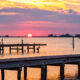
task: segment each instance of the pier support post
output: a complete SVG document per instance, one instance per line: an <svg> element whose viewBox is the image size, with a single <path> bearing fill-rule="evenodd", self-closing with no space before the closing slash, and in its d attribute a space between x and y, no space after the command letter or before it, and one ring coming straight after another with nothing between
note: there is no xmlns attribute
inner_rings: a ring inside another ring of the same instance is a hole
<svg viewBox="0 0 80 80"><path fill-rule="evenodd" d="M3 37L2 39L2 57L4 54L4 50L3 41Z"/></svg>
<svg viewBox="0 0 80 80"><path fill-rule="evenodd" d="M11 56L11 45L10 47L10 51L9 52Z"/></svg>
<svg viewBox="0 0 80 80"><path fill-rule="evenodd" d="M64 69L65 65L63 64L61 64L60 67L60 80L64 80Z"/></svg>
<svg viewBox="0 0 80 80"><path fill-rule="evenodd" d="M4 47L2 43L2 57L4 54Z"/></svg>
<svg viewBox="0 0 80 80"><path fill-rule="evenodd" d="M4 69L1 69L1 80L4 80L4 76L5 78L4 73Z"/></svg>
<svg viewBox="0 0 80 80"><path fill-rule="evenodd" d="M22 42L22 55L24 53L23 44L23 39Z"/></svg>
<svg viewBox="0 0 80 80"><path fill-rule="evenodd" d="M27 67L24 67L24 80L27 80Z"/></svg>
<svg viewBox="0 0 80 80"><path fill-rule="evenodd" d="M17 56L18 54L18 45L17 47Z"/></svg>
<svg viewBox="0 0 80 80"><path fill-rule="evenodd" d="M40 45L39 46L37 49L37 53L39 53Z"/></svg>
<svg viewBox="0 0 80 80"><path fill-rule="evenodd" d="M0 56L1 54L1 46L0 48Z"/></svg>
<svg viewBox="0 0 80 80"><path fill-rule="evenodd" d="M17 80L21 80L21 68L18 69Z"/></svg>
<svg viewBox="0 0 80 80"><path fill-rule="evenodd" d="M27 53L29 53L29 44L27 47Z"/></svg>
<svg viewBox="0 0 80 80"><path fill-rule="evenodd" d="M72 37L72 43L73 49L74 51L74 45L75 47L74 42L74 37Z"/></svg>
<svg viewBox="0 0 80 80"><path fill-rule="evenodd" d="M41 80L47 80L47 65L43 64L42 63L41 70Z"/></svg>
<svg viewBox="0 0 80 80"><path fill-rule="evenodd" d="M80 79L80 64L78 64L78 79Z"/></svg>
<svg viewBox="0 0 80 80"><path fill-rule="evenodd" d="M34 54L35 52L35 44L34 42L33 49Z"/></svg>

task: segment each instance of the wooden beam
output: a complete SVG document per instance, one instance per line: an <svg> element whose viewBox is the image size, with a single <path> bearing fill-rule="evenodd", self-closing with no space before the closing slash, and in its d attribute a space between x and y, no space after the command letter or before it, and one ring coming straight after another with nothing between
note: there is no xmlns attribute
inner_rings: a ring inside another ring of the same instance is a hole
<svg viewBox="0 0 80 80"><path fill-rule="evenodd" d="M5 70L19 70L19 68L5 68Z"/></svg>
<svg viewBox="0 0 80 80"><path fill-rule="evenodd" d="M0 48L0 56L1 54L1 46Z"/></svg>
<svg viewBox="0 0 80 80"><path fill-rule="evenodd" d="M27 53L29 53L29 44L27 47Z"/></svg>
<svg viewBox="0 0 80 80"><path fill-rule="evenodd" d="M4 69L1 69L1 80L4 80L5 75L4 74Z"/></svg>
<svg viewBox="0 0 80 80"><path fill-rule="evenodd" d="M23 55L24 51L23 47L24 49L23 45L24 46L23 44L23 39L22 41L22 53Z"/></svg>
<svg viewBox="0 0 80 80"><path fill-rule="evenodd" d="M27 67L24 67L24 80L27 80Z"/></svg>
<svg viewBox="0 0 80 80"><path fill-rule="evenodd" d="M10 45L9 52L11 56L11 47Z"/></svg>
<svg viewBox="0 0 80 80"><path fill-rule="evenodd" d="M47 80L47 67L44 63L41 67L41 80Z"/></svg>
<svg viewBox="0 0 80 80"><path fill-rule="evenodd" d="M74 37L72 37L72 43L73 49L74 51L74 45L75 47L74 42Z"/></svg>
<svg viewBox="0 0 80 80"><path fill-rule="evenodd" d="M80 62L78 65L78 79L80 80Z"/></svg>
<svg viewBox="0 0 80 80"><path fill-rule="evenodd" d="M17 47L17 55L18 53L18 45Z"/></svg>
<svg viewBox="0 0 80 80"><path fill-rule="evenodd" d="M22 70L18 69L17 78L17 80L21 80L21 71Z"/></svg>
<svg viewBox="0 0 80 80"><path fill-rule="evenodd" d="M33 45L33 53L35 53L35 42Z"/></svg>
<svg viewBox="0 0 80 80"><path fill-rule="evenodd" d="M60 66L60 80L64 80L64 66L66 65L62 64Z"/></svg>

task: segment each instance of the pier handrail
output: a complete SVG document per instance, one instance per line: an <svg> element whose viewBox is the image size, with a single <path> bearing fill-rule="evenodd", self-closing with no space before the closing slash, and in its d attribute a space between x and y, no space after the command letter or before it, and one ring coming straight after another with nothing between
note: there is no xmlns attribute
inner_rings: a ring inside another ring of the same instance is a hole
<svg viewBox="0 0 80 80"><path fill-rule="evenodd" d="M17 61L26 61L39 60L43 60L48 59L46 60L51 59L61 59L74 58L80 58L80 54L75 54L73 55L64 55L52 56L46 56L34 57L21 58L14 58L4 59L0 59L0 63L3 62L7 62L10 61L8 62Z"/></svg>
<svg viewBox="0 0 80 80"><path fill-rule="evenodd" d="M28 72L26 71L27 67L30 67L41 68L41 80L47 80L47 65L58 66L60 67L60 80L64 80L65 76L64 75L65 64L77 64L78 66L78 80L80 80L80 54L77 54L73 55L65 55L51 56L45 56L35 57L21 58L15 58L11 59L13 58L7 59L0 59L0 66L2 78L2 80L4 80L5 75L4 77L4 71L7 70L17 70L18 71L17 75L18 74L17 80L21 80L21 71L24 66L24 73L25 77L24 75L24 80L28 79L27 78L26 74L27 75L26 73Z"/></svg>

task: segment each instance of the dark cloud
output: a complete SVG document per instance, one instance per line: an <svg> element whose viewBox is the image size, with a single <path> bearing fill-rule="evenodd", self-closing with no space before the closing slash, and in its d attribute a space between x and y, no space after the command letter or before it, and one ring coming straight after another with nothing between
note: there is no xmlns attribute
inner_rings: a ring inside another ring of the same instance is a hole
<svg viewBox="0 0 80 80"><path fill-rule="evenodd" d="M68 9L68 13L70 14L62 14L58 12L53 12L45 10L36 9L32 9L26 8L28 9L13 8L7 8L0 10L0 12L8 12L6 13L11 12L9 13L13 12L11 13L15 12L20 14L14 15L0 15L0 24L8 24L17 23L15 24L20 23L24 21L48 21L57 22L61 22L76 23L80 23L80 15L76 15L78 14L74 11L70 9L69 11Z"/></svg>

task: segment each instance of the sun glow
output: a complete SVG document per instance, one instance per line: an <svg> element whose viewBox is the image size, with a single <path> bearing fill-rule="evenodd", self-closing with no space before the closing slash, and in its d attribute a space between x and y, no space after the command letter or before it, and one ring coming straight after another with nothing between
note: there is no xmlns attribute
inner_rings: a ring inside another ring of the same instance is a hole
<svg viewBox="0 0 80 80"><path fill-rule="evenodd" d="M30 33L29 32L28 37L32 37L32 34Z"/></svg>

